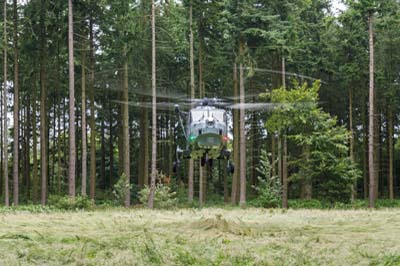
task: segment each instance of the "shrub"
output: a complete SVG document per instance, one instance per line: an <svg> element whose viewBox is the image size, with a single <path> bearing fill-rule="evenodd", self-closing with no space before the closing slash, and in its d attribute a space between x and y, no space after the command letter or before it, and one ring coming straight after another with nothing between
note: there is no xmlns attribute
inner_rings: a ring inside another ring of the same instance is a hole
<svg viewBox="0 0 400 266"><path fill-rule="evenodd" d="M132 187L127 176L123 173L119 179L114 186L113 193L114 196L117 202L121 204L124 204L125 199L128 193L131 191Z"/></svg>
<svg viewBox="0 0 400 266"><path fill-rule="evenodd" d="M85 196L77 196L73 198L66 196L51 195L48 200L49 207L50 206L60 210L90 210L94 209L95 206L94 201Z"/></svg>
<svg viewBox="0 0 400 266"><path fill-rule="evenodd" d="M169 186L168 186L161 184L157 184L155 188L154 201L154 208L165 209L176 207L177 203L176 192L172 192ZM139 199L142 204L147 204L150 191L150 189L147 185L146 187L142 189L139 193Z"/></svg>
<svg viewBox="0 0 400 266"><path fill-rule="evenodd" d="M261 174L258 177L258 185L253 187L257 193L257 198L253 202L255 206L260 207L270 208L275 207L279 207L281 204L281 185L279 177L275 176L271 176L271 165L269 161L268 155L266 151L262 149L260 159L260 167L257 168L257 171Z"/></svg>

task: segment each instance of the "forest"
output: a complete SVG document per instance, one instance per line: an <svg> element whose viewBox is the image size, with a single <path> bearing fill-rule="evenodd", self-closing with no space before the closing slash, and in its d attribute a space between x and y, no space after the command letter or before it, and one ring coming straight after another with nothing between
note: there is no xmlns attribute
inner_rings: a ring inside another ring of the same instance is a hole
<svg viewBox="0 0 400 266"><path fill-rule="evenodd" d="M400 147L398 142L400 85L400 2L396 0L343 0L345 8L338 10L333 2L328 0L285 0L273 1L251 0L209 0L158 1L142 0L4 1L0 30L3 34L1 45L3 66L0 71L2 79L1 102L1 150L0 199L4 206L34 204L45 205L69 199L92 200L97 204L106 204L162 206L175 199L185 206L201 206L207 203L289 208L292 200L317 200L328 204L353 202L360 199L373 209L377 199L395 199L399 192L399 163ZM229 110L229 136L235 170L232 175L226 168L226 161L215 162L213 166L201 167L197 160L183 161L175 174L173 170L177 147L184 147L186 142L173 107L184 99L205 98L229 99L234 104L241 104L242 108ZM257 104L265 107L260 109L250 107Z"/></svg>

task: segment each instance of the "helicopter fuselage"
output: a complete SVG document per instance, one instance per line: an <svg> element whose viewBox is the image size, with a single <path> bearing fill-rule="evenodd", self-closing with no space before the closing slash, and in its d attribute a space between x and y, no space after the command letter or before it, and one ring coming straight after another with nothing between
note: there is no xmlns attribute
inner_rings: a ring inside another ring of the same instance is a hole
<svg viewBox="0 0 400 266"><path fill-rule="evenodd" d="M210 159L217 159L221 157L221 152L227 149L227 147L229 138L228 137L227 115L225 110L217 108L213 106L199 106L190 110L188 117L187 129L188 137L188 150L190 153L190 157L194 159L200 159L206 156Z"/></svg>

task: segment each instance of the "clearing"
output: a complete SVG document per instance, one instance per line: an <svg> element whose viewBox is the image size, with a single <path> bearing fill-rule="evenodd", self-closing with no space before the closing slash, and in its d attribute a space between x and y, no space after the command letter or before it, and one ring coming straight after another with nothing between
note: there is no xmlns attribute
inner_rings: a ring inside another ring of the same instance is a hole
<svg viewBox="0 0 400 266"><path fill-rule="evenodd" d="M125 210L118 209L88 212L59 212L34 214L26 212L8 213L0 214L0 265L400 265L400 209L393 209L372 211L364 210L290 210L244 209L211 209L189 209L169 211L137 209Z"/></svg>

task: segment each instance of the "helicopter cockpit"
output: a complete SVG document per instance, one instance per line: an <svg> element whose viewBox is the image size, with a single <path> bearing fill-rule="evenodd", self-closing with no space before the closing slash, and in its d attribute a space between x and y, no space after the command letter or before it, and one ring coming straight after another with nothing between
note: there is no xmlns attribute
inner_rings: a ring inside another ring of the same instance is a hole
<svg viewBox="0 0 400 266"><path fill-rule="evenodd" d="M216 134L223 136L227 135L227 116L226 111L222 109L218 109L212 106L201 106L190 110L188 118L188 130L189 136L196 137L200 135L209 133Z"/></svg>

